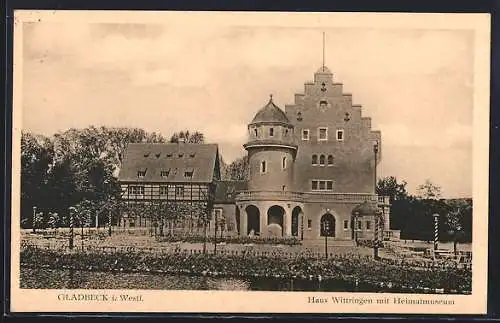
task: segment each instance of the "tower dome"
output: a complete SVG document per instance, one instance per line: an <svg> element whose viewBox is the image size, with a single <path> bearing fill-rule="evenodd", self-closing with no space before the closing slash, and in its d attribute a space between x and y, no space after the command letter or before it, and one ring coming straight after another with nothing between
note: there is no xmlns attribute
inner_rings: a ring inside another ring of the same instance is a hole
<svg viewBox="0 0 500 323"><path fill-rule="evenodd" d="M284 111L274 104L271 96L269 102L262 108L258 111L248 127L248 141L243 146L248 151L249 174L248 190L274 191L283 191L291 189L293 182L293 166L298 147L294 139L294 127L286 115Z"/></svg>
<svg viewBox="0 0 500 323"><path fill-rule="evenodd" d="M278 123L290 125L290 122L284 111L274 104L271 96L269 102L260 110L257 113L250 124L271 123Z"/></svg>

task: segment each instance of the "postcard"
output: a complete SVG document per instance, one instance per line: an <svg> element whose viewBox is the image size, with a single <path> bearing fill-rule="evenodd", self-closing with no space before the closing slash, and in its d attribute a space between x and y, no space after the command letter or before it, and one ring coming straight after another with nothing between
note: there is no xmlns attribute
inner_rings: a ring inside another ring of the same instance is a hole
<svg viewBox="0 0 500 323"><path fill-rule="evenodd" d="M324 313L486 314L487 288L490 17L486 14L232 12L34 11L15 11L13 85L11 312L230 313Z"/></svg>

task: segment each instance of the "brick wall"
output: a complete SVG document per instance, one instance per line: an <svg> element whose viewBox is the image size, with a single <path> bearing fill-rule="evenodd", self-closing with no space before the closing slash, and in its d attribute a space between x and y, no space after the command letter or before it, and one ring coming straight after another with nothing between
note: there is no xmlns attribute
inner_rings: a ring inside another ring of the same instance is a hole
<svg viewBox="0 0 500 323"><path fill-rule="evenodd" d="M334 192L350 192L369 193L374 192L374 161L373 140L379 140L378 160L380 160L381 147L380 142L381 136L380 132L371 130L371 119L362 116L361 106L352 106L352 95L342 93L342 84L334 83L331 74L316 73L314 83L305 83L305 94L295 96L295 104L286 106L285 111L288 117L295 127L296 142L299 144L297 157L295 163L295 188L299 190L310 191L312 179L334 180ZM333 166L312 166L312 154L332 154L334 158ZM328 127L327 141L318 141L318 127ZM309 129L309 140L302 140L302 129ZM337 140L337 130L343 130L343 140Z"/></svg>

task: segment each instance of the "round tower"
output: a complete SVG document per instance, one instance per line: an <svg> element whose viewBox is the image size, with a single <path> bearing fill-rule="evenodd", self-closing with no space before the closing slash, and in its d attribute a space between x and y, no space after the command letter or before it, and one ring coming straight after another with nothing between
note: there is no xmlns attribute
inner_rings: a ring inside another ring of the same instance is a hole
<svg viewBox="0 0 500 323"><path fill-rule="evenodd" d="M240 235L254 235L276 237L289 236L298 236L303 206L300 193L294 192L294 174L293 169L298 146L294 143L294 128L284 112L273 103L272 95L270 101L257 113L252 121L248 126L249 141L243 146L248 151L249 177L247 190L239 193L236 199L239 230Z"/></svg>
<svg viewBox="0 0 500 323"><path fill-rule="evenodd" d="M271 96L269 102L257 113L248 127L249 140L244 146L248 153L249 167L249 174L248 191L289 191L293 189L293 167L298 146L294 144L294 128L284 112L277 106L274 103Z"/></svg>

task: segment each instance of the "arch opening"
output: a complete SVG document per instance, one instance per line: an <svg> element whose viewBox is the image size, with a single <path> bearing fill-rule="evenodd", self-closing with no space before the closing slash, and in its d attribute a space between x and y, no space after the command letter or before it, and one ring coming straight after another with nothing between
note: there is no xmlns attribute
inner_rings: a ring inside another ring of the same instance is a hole
<svg viewBox="0 0 500 323"><path fill-rule="evenodd" d="M247 231L246 233L247 235L251 233L255 234L260 235L260 213L259 209L255 206L254 205L250 205L245 208L245 211L247 215Z"/></svg>
<svg viewBox="0 0 500 323"><path fill-rule="evenodd" d="M269 236L282 237L284 234L284 217L285 211L282 206L274 205L269 208L267 213L268 223L267 231Z"/></svg>
<svg viewBox="0 0 500 323"><path fill-rule="evenodd" d="M335 237L336 225L335 217L331 214L327 213L322 216L320 221L321 225L320 235L322 236Z"/></svg>

